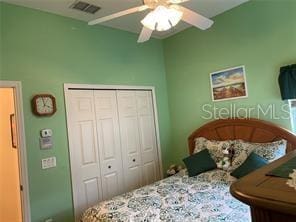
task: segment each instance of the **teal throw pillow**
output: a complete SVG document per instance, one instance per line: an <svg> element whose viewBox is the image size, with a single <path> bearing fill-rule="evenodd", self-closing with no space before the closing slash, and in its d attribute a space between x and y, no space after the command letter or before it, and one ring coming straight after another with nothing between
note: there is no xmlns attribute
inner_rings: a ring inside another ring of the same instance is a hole
<svg viewBox="0 0 296 222"><path fill-rule="evenodd" d="M231 174L233 176L237 178L240 178L263 166L269 163L268 162L265 158L264 158L253 152L248 156L248 157L243 164L234 170Z"/></svg>
<svg viewBox="0 0 296 222"><path fill-rule="evenodd" d="M187 168L189 177L195 176L203 172L214 169L217 167L215 162L211 157L209 153L208 149L205 149L188 157L183 159L183 161L185 164Z"/></svg>

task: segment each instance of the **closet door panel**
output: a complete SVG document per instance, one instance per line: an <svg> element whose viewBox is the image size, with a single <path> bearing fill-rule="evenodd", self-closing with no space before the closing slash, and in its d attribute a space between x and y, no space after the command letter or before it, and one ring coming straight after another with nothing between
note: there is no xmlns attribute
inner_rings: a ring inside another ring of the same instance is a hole
<svg viewBox="0 0 296 222"><path fill-rule="evenodd" d="M100 132L101 145L105 148L102 151L102 156L104 160L111 160L109 159L115 160L116 158L116 146L118 145L116 140L117 140L116 136L117 136L115 131L118 126L114 126L114 122L113 118L104 117L98 121L98 132Z"/></svg>
<svg viewBox="0 0 296 222"><path fill-rule="evenodd" d="M119 181L121 176L114 170L109 173L105 173L103 176L103 180L102 180L104 191L103 195L104 199L109 199L113 197L122 193L121 189L117 186L122 183Z"/></svg>
<svg viewBox="0 0 296 222"><path fill-rule="evenodd" d="M107 90L100 90L94 91L95 103L95 112L97 123L97 130L99 149L101 167L102 183L103 195L103 199L107 199L119 194L123 193L122 184L123 180L122 163L119 128L117 108L116 93L115 91Z"/></svg>
<svg viewBox="0 0 296 222"><path fill-rule="evenodd" d="M149 161L151 162L146 161L143 165L143 178L145 185L150 184L158 180L157 175L157 169L155 165L155 161Z"/></svg>
<svg viewBox="0 0 296 222"><path fill-rule="evenodd" d="M79 140L79 145L80 143L79 149L81 153L81 161L82 165L86 166L88 164L96 163L96 144L95 146L96 141L94 133L94 129L95 127L93 123L95 121L91 121L87 120L88 121L80 121L77 126L78 128L78 133L79 137L76 139Z"/></svg>
<svg viewBox="0 0 296 222"><path fill-rule="evenodd" d="M69 92L70 96L70 101L69 105L70 111L68 126L72 129L69 135L70 146L71 166L74 194L73 196L75 208L75 213L76 217L82 213L85 209L102 200L102 195L100 171L100 164L98 154L95 114L94 112L93 91L80 91L76 90Z"/></svg>
<svg viewBox="0 0 296 222"><path fill-rule="evenodd" d="M160 179L158 151L157 150L156 132L155 127L155 122L153 108L152 94L151 91L136 91L137 106L138 116L139 131L141 150L142 157L143 175L143 181L144 185L152 183Z"/></svg>
<svg viewBox="0 0 296 222"><path fill-rule="evenodd" d="M129 191L136 188L142 186L142 171L141 164L142 166L140 145L139 136L138 122L137 115L137 108L135 91L122 91L118 90L117 93L118 108L120 127L121 140L123 161L124 177L125 191Z"/></svg>
<svg viewBox="0 0 296 222"><path fill-rule="evenodd" d="M101 187L100 181L98 181L98 177L94 177L96 178L91 178L87 180L84 181L84 189L87 202L88 205L91 206L97 203L100 198L97 191L101 189L100 187Z"/></svg>

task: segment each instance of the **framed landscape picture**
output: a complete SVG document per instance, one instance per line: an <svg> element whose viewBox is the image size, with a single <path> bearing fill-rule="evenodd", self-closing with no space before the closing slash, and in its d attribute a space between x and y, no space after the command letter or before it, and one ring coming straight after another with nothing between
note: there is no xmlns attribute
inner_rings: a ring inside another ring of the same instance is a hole
<svg viewBox="0 0 296 222"><path fill-rule="evenodd" d="M218 101L227 100L231 99L244 98L248 96L246 79L245 68L244 66L239 66L211 73L210 76L211 85L212 97L213 101Z"/></svg>

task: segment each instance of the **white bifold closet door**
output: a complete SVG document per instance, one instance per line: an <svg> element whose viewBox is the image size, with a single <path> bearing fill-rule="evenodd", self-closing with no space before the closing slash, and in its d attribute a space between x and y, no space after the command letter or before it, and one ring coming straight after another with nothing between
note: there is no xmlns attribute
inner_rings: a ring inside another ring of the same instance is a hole
<svg viewBox="0 0 296 222"><path fill-rule="evenodd" d="M142 170L143 174L142 181L143 181L142 185L147 185L152 183L160 179L160 170L158 154L156 135L155 121L154 114L153 106L152 95L151 91L136 91L137 104L138 122L139 131L138 132L140 136L140 143L142 158Z"/></svg>
<svg viewBox="0 0 296 222"><path fill-rule="evenodd" d="M69 96L69 106L67 123L68 125L69 141L71 165L72 186L73 192L73 198L75 209L75 213L76 221L78 221L79 217L83 211L89 206L96 204L98 200L102 200L101 171L99 156L98 142L96 126L95 108L93 91L78 91L70 91Z"/></svg>
<svg viewBox="0 0 296 222"><path fill-rule="evenodd" d="M117 105L116 92L109 90L105 91L100 90L94 91L95 109L96 123L96 127L98 139L99 156L101 172L102 188L102 193L103 199L108 199L116 195L121 194L124 190L122 186L123 182L122 162L118 119Z"/></svg>
<svg viewBox="0 0 296 222"><path fill-rule="evenodd" d="M152 95L151 91L131 90L70 90L67 94L67 110L70 153L74 203L76 220L85 209L101 201L122 193L127 192L160 179L160 169L157 145L154 112Z"/></svg>
<svg viewBox="0 0 296 222"><path fill-rule="evenodd" d="M159 171L159 165L155 132L155 126L151 91L118 91L117 94L119 118L122 150L123 156L125 191L128 191L153 182L160 178Z"/></svg>

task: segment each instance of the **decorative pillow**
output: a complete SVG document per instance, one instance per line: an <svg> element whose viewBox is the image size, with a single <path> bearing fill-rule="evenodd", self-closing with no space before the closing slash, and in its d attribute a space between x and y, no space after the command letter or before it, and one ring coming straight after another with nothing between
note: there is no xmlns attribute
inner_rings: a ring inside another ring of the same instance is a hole
<svg viewBox="0 0 296 222"><path fill-rule="evenodd" d="M242 146L246 147L251 150L254 150L255 153L264 158L269 162L271 162L285 155L287 142L287 141L283 139L278 141L266 143L256 143L246 142L242 140L239 141L239 144L240 142Z"/></svg>
<svg viewBox="0 0 296 222"><path fill-rule="evenodd" d="M248 157L245 162L231 173L230 175L235 177L239 179L240 178L263 166L269 163L268 162L268 161L259 155L254 152L252 152Z"/></svg>
<svg viewBox="0 0 296 222"><path fill-rule="evenodd" d="M231 167L226 171L228 171L230 172L234 170L243 164L251 153L252 153L253 149L253 147L248 146L244 146L239 140L235 140L237 141L234 141L234 155L233 155Z"/></svg>
<svg viewBox="0 0 296 222"><path fill-rule="evenodd" d="M208 149L211 156L216 163L217 163L222 159L224 154L223 153L222 151L225 149L229 149L234 142L235 141L227 140L223 141L209 140L203 137L199 137L195 139L195 146L194 153L200 152L201 150Z"/></svg>
<svg viewBox="0 0 296 222"><path fill-rule="evenodd" d="M215 162L211 157L208 149L205 149L188 157L184 159L183 160L187 168L189 177L195 176L203 172L214 169L217 167Z"/></svg>
<svg viewBox="0 0 296 222"><path fill-rule="evenodd" d="M241 165L247 158L253 150L252 147L247 146L243 146L238 140L228 140L222 141L210 140L206 140L208 139L201 137L199 137L195 139L195 148L194 153L198 152L204 149L208 149L211 156L216 163L216 164L226 156L223 154L223 150L228 149L228 151L232 145L234 149L234 154L232 158L232 161L231 166L225 171L232 171Z"/></svg>

